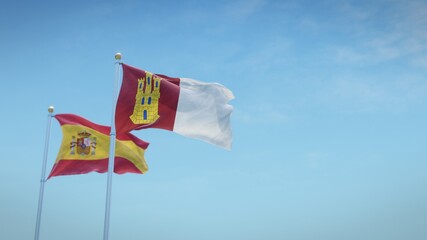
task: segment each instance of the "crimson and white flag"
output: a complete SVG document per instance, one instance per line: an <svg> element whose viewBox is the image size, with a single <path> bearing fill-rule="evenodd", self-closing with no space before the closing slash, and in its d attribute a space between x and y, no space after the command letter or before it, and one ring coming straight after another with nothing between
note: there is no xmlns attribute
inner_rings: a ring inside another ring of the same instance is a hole
<svg viewBox="0 0 427 240"><path fill-rule="evenodd" d="M187 137L199 139L227 149L231 149L232 139L232 135L230 123L230 118L233 108L228 102L234 98L233 93L228 89L222 85L217 83L206 83L187 78L174 78L158 74L154 74L122 63L123 71L123 79L117 103L115 119L116 125L116 132L121 133L146 128L157 128L172 131Z"/></svg>

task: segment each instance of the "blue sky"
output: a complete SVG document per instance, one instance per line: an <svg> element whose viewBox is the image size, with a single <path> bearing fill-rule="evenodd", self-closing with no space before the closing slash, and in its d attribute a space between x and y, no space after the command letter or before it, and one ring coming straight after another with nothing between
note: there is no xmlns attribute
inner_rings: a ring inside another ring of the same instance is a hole
<svg viewBox="0 0 427 240"><path fill-rule="evenodd" d="M31 239L34 233L48 106L54 105L57 113L74 113L100 124L110 124L114 73L114 53L121 52L125 63L154 72L176 77L187 77L208 82L218 82L230 88L236 97L232 102L233 150L229 151L166 131L148 130L133 133L151 144L145 153L150 171L145 175L114 175L110 230L110 239L224 239L359 240L427 239L427 176L427 127L427 3L423 1L296 1L238 0L231 1L5 1L0 9L0 51L2 125L0 183L0 233L3 239ZM107 175L94 173L77 176L56 177L46 183L40 239L102 239ZM60 126L54 119L52 123L47 172L52 167L61 139Z"/></svg>

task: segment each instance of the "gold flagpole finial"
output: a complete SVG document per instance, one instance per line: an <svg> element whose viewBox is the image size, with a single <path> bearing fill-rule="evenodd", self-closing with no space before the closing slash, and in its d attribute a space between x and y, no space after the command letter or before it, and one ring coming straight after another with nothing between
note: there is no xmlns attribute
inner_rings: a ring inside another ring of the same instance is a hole
<svg viewBox="0 0 427 240"><path fill-rule="evenodd" d="M48 112L51 113L55 112L54 111L54 106L49 106L48 108Z"/></svg>
<svg viewBox="0 0 427 240"><path fill-rule="evenodd" d="M116 53L115 55L115 59L118 61L120 61L122 57L121 53Z"/></svg>

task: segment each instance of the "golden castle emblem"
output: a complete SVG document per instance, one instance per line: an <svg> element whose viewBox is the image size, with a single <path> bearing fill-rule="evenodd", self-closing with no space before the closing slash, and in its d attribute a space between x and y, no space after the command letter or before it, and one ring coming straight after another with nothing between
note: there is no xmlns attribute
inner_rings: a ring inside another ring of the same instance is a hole
<svg viewBox="0 0 427 240"><path fill-rule="evenodd" d="M155 122L159 118L158 109L158 103L160 96L160 84L161 78L158 77L149 72L145 71L146 75L145 77L138 79L138 87L135 99L134 111L130 118L134 124L147 124Z"/></svg>

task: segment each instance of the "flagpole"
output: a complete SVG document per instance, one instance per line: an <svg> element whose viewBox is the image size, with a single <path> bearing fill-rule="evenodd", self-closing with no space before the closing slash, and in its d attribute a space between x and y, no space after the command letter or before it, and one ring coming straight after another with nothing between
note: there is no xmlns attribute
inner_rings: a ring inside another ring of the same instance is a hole
<svg viewBox="0 0 427 240"><path fill-rule="evenodd" d="M110 136L110 145L109 154L108 167L107 186L106 199L105 212L104 227L104 231L103 240L109 240L109 233L110 211L111 199L112 183L112 179L114 167L115 145L116 139L115 118L115 114L117 97L117 93L120 70L121 58L121 54L116 52L115 57L116 60L114 85L113 96L113 101Z"/></svg>
<svg viewBox="0 0 427 240"><path fill-rule="evenodd" d="M46 167L48 152L49 140L50 134L51 120L54 115L53 113L55 108L51 105L48 109L49 114L48 115L46 132L45 139L45 144L43 157L42 170L40 182L39 198L36 222L35 234L34 239L37 240L39 239L40 229L41 214L42 210L44 191L44 186L46 181L45 177L46 171Z"/></svg>

